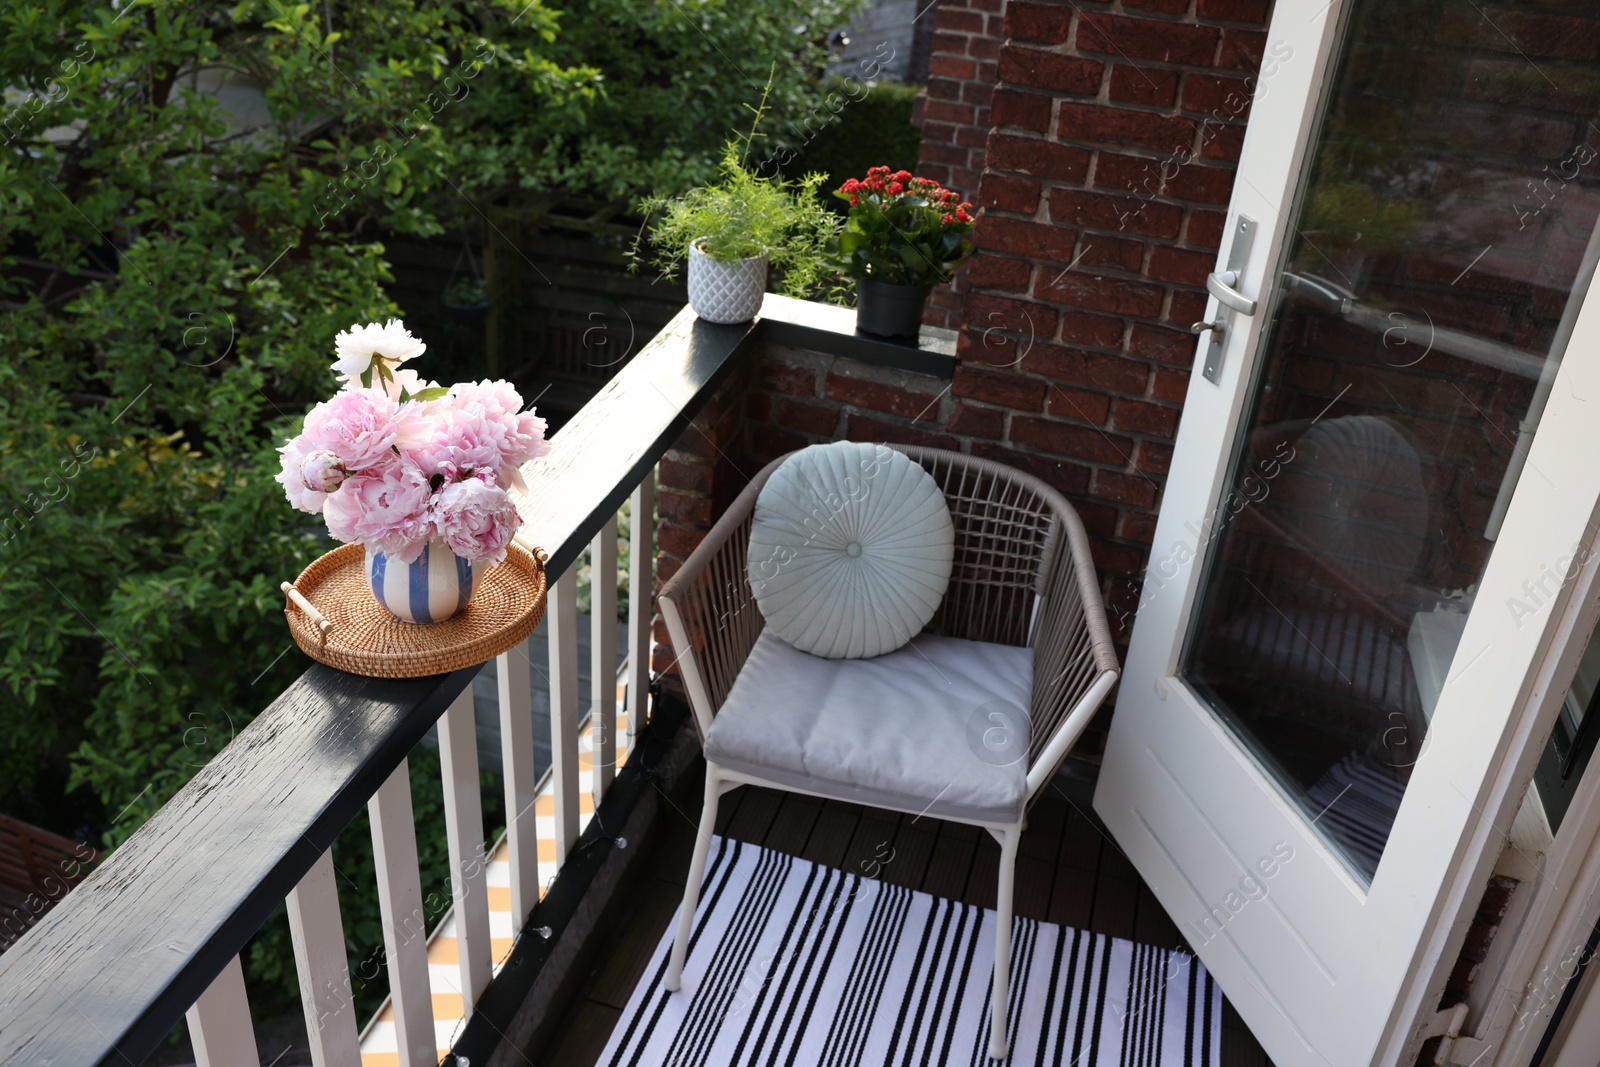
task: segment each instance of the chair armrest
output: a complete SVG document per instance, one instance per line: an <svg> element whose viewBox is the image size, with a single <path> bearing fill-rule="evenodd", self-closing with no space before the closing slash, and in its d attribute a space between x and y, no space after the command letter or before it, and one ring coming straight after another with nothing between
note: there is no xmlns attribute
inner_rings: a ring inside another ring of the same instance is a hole
<svg viewBox="0 0 1600 1067"><path fill-rule="evenodd" d="M1087 536L1075 511L1062 498L1057 504L1058 534L1043 563L1040 598L1030 643L1034 651L1034 672L1030 705L1031 734L1029 747L1028 780L1030 797L1051 777L1121 674L1090 554Z"/></svg>
<svg viewBox="0 0 1600 1067"><path fill-rule="evenodd" d="M1027 776L1027 796L1031 799L1053 775L1120 676L1118 669L1100 673L1049 737L1038 758L1031 763Z"/></svg>
<svg viewBox="0 0 1600 1067"><path fill-rule="evenodd" d="M657 597L702 742L764 626L749 583L747 564L754 505L762 486L784 457L778 458L757 474L686 560L683 566L663 585Z"/></svg>

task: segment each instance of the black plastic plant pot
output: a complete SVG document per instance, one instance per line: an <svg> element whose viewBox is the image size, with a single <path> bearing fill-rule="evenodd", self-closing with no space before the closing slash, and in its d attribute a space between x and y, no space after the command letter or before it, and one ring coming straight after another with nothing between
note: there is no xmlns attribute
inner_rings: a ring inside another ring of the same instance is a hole
<svg viewBox="0 0 1600 1067"><path fill-rule="evenodd" d="M932 285L914 286L887 283L869 279L858 279L857 327L859 332L885 337L915 339L920 333L923 309L931 289Z"/></svg>
<svg viewBox="0 0 1600 1067"><path fill-rule="evenodd" d="M465 323L479 323L486 319L490 304L463 305L444 301L443 305L448 316L455 321Z"/></svg>

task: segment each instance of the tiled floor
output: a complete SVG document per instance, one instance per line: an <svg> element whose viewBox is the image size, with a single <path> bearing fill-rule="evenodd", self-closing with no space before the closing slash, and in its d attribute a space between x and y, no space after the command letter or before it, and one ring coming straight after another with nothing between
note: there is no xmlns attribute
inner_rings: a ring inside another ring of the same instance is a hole
<svg viewBox="0 0 1600 1067"><path fill-rule="evenodd" d="M893 852L879 874L887 882L988 907L995 905L998 845L978 828L744 786L724 797L718 819L721 834L850 870ZM1184 945L1180 932L1092 814L1086 790L1074 797L1055 787L1033 808L1017 859L1017 914L1168 947ZM564 1027L540 1062L582 1067L594 1064L682 897L694 837L696 810L670 816L662 849L641 881L626 922L613 928ZM1222 1067L1270 1067L1269 1060L1229 1005L1223 1018Z"/></svg>

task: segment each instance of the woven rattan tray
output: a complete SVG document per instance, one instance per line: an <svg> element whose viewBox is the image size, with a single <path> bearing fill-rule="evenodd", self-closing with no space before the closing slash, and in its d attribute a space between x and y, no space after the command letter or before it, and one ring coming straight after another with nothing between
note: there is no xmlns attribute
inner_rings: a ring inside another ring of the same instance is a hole
<svg viewBox="0 0 1600 1067"><path fill-rule="evenodd" d="M543 616L546 599L546 579L543 566L533 555L515 545L509 545L505 562L482 573L467 606L447 620L421 625L400 621L375 599L364 574L365 551L361 545L346 545L317 559L300 574L293 586L327 621L321 626L291 599L284 609L293 638L304 652L321 663L355 674L372 677L405 678L439 674L482 663L506 651L531 634Z"/></svg>

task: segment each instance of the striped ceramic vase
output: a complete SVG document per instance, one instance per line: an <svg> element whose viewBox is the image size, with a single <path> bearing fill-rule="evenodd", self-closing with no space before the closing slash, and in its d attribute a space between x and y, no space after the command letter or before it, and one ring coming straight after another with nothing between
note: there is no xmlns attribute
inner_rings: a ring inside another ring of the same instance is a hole
<svg viewBox="0 0 1600 1067"><path fill-rule="evenodd" d="M465 607L471 597L476 579L480 578L486 563L472 563L454 554L444 540L436 539L426 546L414 562L409 564L368 548L366 554L366 571L372 591L380 604L402 621L422 624L444 621Z"/></svg>

